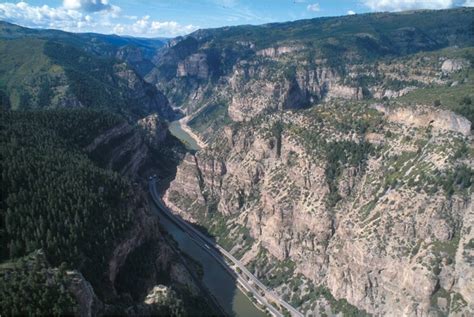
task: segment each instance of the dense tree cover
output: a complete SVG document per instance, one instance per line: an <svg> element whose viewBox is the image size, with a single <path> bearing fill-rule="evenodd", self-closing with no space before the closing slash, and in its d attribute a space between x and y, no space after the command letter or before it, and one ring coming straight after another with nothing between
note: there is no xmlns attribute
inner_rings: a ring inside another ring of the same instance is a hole
<svg viewBox="0 0 474 317"><path fill-rule="evenodd" d="M85 105L93 105L97 108L113 109L116 111L126 107L126 99L122 96L123 91L119 89L117 79L113 78L115 60L108 58L101 58L87 53L75 47L65 44L53 42L45 42L44 52L55 64L62 65L70 81L70 87L75 96Z"/></svg>
<svg viewBox="0 0 474 317"><path fill-rule="evenodd" d="M158 112L165 117L171 119L175 116L165 97L152 85L141 80L128 65L117 60L114 55L100 49L89 49L76 43L72 34L67 35L62 39L49 37L47 31L38 31L26 37L16 36L12 39L5 39L5 35L0 28L0 104L14 110L72 107L80 103L86 107L111 111L135 118L143 117L153 112ZM129 79L135 82L132 88L128 83ZM149 50L142 46L140 49ZM101 42L95 42L99 46Z"/></svg>
<svg viewBox="0 0 474 317"><path fill-rule="evenodd" d="M97 134L117 124L120 120L114 116L88 110L77 110L61 111L48 111L22 112L1 112L0 126L1 180L2 195L0 202L0 261L23 256L39 248L44 249L49 262L55 267L64 261L70 267L79 269L93 285L98 283L106 269L107 261L115 243L131 225L131 214L124 202L131 193L130 185L117 173L99 168L82 152L80 148L91 142Z"/></svg>
<svg viewBox="0 0 474 317"><path fill-rule="evenodd" d="M464 164L456 166L454 170L443 177L439 177L438 181L448 195L452 195L456 189L462 191L471 187L474 181L474 170L470 167Z"/></svg>
<svg viewBox="0 0 474 317"><path fill-rule="evenodd" d="M364 165L368 155L373 152L373 148L370 143L363 142L359 143L348 141L341 141L339 142L331 142L326 145L327 161L325 172L326 179L328 183L330 192L328 196L327 205L333 206L340 200L340 196L338 192L337 181L342 172L342 169L346 166L361 167Z"/></svg>
<svg viewBox="0 0 474 317"><path fill-rule="evenodd" d="M274 123L271 128L273 136L276 138L277 156L280 157L281 155L282 138L282 134L284 127L284 125L279 121L278 121Z"/></svg>
<svg viewBox="0 0 474 317"><path fill-rule="evenodd" d="M178 316L182 315L201 316L207 316L212 315L212 309L202 297L191 294L190 291L181 285L173 283L170 278L169 267L159 267L155 261L160 251L159 241L150 241L135 249L127 258L123 267L120 271L115 284L116 288L119 293L129 293L135 301L139 301L144 298L149 291L151 287L157 284L171 285L169 292L167 297L163 297L163 302L158 302L150 307L153 315L164 316Z"/></svg>
<svg viewBox="0 0 474 317"><path fill-rule="evenodd" d="M67 290L68 279L64 265L57 269L51 269L43 258L38 253L33 255L23 258L15 263L8 263L8 268L3 265L0 269L0 312L8 316L12 315L47 316L72 315L76 304L74 299Z"/></svg>

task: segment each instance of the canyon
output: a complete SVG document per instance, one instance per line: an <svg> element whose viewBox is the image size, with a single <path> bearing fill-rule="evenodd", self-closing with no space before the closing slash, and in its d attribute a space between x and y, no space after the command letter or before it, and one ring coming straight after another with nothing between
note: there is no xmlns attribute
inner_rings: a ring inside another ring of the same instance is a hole
<svg viewBox="0 0 474 317"><path fill-rule="evenodd" d="M36 31L1 23L0 56L15 56L0 63L0 106L7 111L93 111L89 125L104 123L94 131L82 131L72 147L99 168L114 174L113 180L124 179L131 189L120 193L121 206L127 210L128 227L109 242L105 270L99 272L100 281L88 281L79 267L68 266L66 284L79 305L75 312L84 316L111 314L156 314L191 314L222 313L205 284L210 272L188 254L194 245L182 242L183 235L166 233L165 221L157 216L147 191L147 179L157 179L164 203L175 214L206 234L246 266L265 285L306 316L469 316L474 314L474 245L472 187L474 180L473 114L474 84L474 38L472 34L473 8L368 14L297 21L256 26L249 25L200 30L168 41L123 38L90 34L78 36L48 30ZM46 265L45 276L53 276L62 270L47 263L52 256L37 250L31 256ZM19 63L36 66L30 73L11 65ZM101 120L105 113L113 113L122 119ZM20 56L14 53L26 45L32 49ZM2 254L13 254L13 241ZM16 146L15 137L1 141ZM99 194L107 193L107 187L98 186ZM72 56L69 60L62 58L65 52Z"/></svg>

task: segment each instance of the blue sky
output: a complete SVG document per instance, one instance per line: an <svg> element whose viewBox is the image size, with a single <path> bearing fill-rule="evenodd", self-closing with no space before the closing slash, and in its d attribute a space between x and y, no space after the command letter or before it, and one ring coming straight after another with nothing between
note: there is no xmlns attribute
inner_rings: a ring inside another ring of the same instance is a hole
<svg viewBox="0 0 474 317"><path fill-rule="evenodd" d="M52 28L75 32L91 32L149 37L172 37L189 33L199 28L206 28L244 24L262 24L272 22L280 22L317 17L356 14L379 11L397 11L415 9L443 9L458 6L474 6L474 0L318 0L194 0L32 0L20 0L0 1L0 19L25 26L40 28Z"/></svg>

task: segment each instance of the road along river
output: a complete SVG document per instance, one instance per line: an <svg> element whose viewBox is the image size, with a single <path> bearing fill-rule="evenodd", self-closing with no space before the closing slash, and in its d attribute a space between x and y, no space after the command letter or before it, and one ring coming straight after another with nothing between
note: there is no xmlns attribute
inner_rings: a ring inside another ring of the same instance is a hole
<svg viewBox="0 0 474 317"><path fill-rule="evenodd" d="M155 210L159 214L165 228L179 244L181 249L204 266L204 283L223 309L231 315L242 316L265 316L263 312L257 309L253 304L240 290L237 286L238 284L251 293L254 298L275 316L282 316L281 311L275 307L275 303L292 316L303 317L301 313L260 282L252 273L248 271L242 263L228 252L208 238L204 236L188 223L176 217L163 203L157 191L156 178L149 182L149 187ZM201 141L196 139L193 132L186 125L186 117L178 121L170 122L169 131L178 138L192 151L197 151L207 145ZM224 255L227 261L236 267L231 268L224 259ZM238 274L236 268L240 269Z"/></svg>
<svg viewBox="0 0 474 317"><path fill-rule="evenodd" d="M199 246L192 238L165 215L152 203L151 208L159 215L160 223L163 227L173 238L179 244L179 249L201 264L203 269L203 283L223 308L229 315L241 317L262 317L267 315L255 307L253 303L237 288L237 282L234 277L229 274L217 260Z"/></svg>

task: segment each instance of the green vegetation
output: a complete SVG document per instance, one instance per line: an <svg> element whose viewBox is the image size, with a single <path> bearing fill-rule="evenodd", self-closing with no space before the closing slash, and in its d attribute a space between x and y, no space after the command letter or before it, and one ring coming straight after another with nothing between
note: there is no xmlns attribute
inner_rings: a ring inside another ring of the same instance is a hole
<svg viewBox="0 0 474 317"><path fill-rule="evenodd" d="M203 108L193 119L188 122L189 126L194 130L200 133L205 133L209 129L217 130L218 128L230 123L231 121L228 116L227 109L227 104L224 102L217 103L211 104Z"/></svg>
<svg viewBox="0 0 474 317"><path fill-rule="evenodd" d="M117 124L120 120L115 116L88 110L60 111L1 112L0 146L2 155L1 166L1 181L2 195L0 203L0 219L1 261L23 256L39 248L44 250L48 261L55 267L65 261L68 267L80 269L86 278L95 286L99 285L107 266L107 262L115 245L131 225L131 212L126 204L127 199L133 192L128 182L115 172L98 168L80 149L91 142L96 135Z"/></svg>
<svg viewBox="0 0 474 317"><path fill-rule="evenodd" d="M241 26L207 30L201 33L202 38L207 39L206 35L213 36L213 42L222 45L231 45L240 41L250 41L254 43L260 48L268 47L278 42L293 41L303 41L316 47L333 46L332 52L338 53L345 48L349 54L355 49L361 52L369 52L373 55L392 54L396 55L412 53L422 50L429 50L450 44L446 39L446 32L457 34L458 45L472 44L472 38L469 37L472 9L456 9L458 10L426 11L395 14L383 13L366 14L353 16L321 18L284 23L275 23L265 27L257 26ZM449 25L449 31L444 27ZM406 29L410 26L410 30Z"/></svg>
<svg viewBox="0 0 474 317"><path fill-rule="evenodd" d="M448 195L452 195L456 190L463 191L471 187L474 182L474 170L470 167L464 164L457 166L452 172L448 173L443 177L439 178L439 182L443 187L443 188Z"/></svg>
<svg viewBox="0 0 474 317"><path fill-rule="evenodd" d="M398 99L399 100L408 103L434 105L443 108L451 110L467 118L470 122L474 122L474 107L472 104L472 100L474 100L474 86L471 82L470 84L460 84L454 87L448 86L434 87L417 89ZM474 130L474 125L470 128Z"/></svg>
<svg viewBox="0 0 474 317"><path fill-rule="evenodd" d="M116 59L107 54L101 56L93 53L69 39L62 41L39 34L11 39L5 39L0 31L0 96L3 108L20 109L26 109L72 107L82 104L83 106L98 109L110 110L127 116L142 117L154 111L159 113L164 117L172 116L172 112L163 96L150 84L142 82L140 87L130 88L126 78L122 78L117 74L133 74L132 70L124 64L120 64ZM143 96L140 90L137 94L137 89L143 90Z"/></svg>
<svg viewBox="0 0 474 317"><path fill-rule="evenodd" d="M48 106L51 99L50 92L47 86L54 86L54 82L59 83L62 70L60 67L53 67L52 63L43 52L45 41L37 39L30 39L26 40L17 41L7 40L9 41L0 40L0 89L4 97L3 97L13 109L26 108L36 105L43 107Z"/></svg>
<svg viewBox="0 0 474 317"><path fill-rule="evenodd" d="M276 146L277 156L279 157L281 156L282 136L284 126L279 120L272 125L271 131L272 129L272 134L276 139Z"/></svg>
<svg viewBox="0 0 474 317"><path fill-rule="evenodd" d="M357 317L370 316L366 311L360 310L356 307L347 302L347 300L343 299L336 300L327 288L323 286L318 286L313 288L305 295L299 300L302 302L308 301L313 302L319 298L324 297L329 303L332 311L336 314L342 313L342 316L347 317Z"/></svg>
<svg viewBox="0 0 474 317"><path fill-rule="evenodd" d="M340 196L338 192L337 181L338 178L341 174L344 167L348 166L360 168L363 168L367 158L373 151L373 146L369 143L358 143L347 141L343 141L339 142L328 143L326 148L327 158L327 163L325 171L326 179L329 185L330 192L328 196L327 204L331 207L335 205L340 200Z"/></svg>
<svg viewBox="0 0 474 317"><path fill-rule="evenodd" d="M56 316L71 315L77 312L75 308L76 304L74 299L67 289L69 281L65 270L65 266L61 265L59 269L53 269L49 267L47 263L40 254L33 254L8 264L8 269L5 264L0 267L0 311L4 314L9 316L14 315Z"/></svg>

